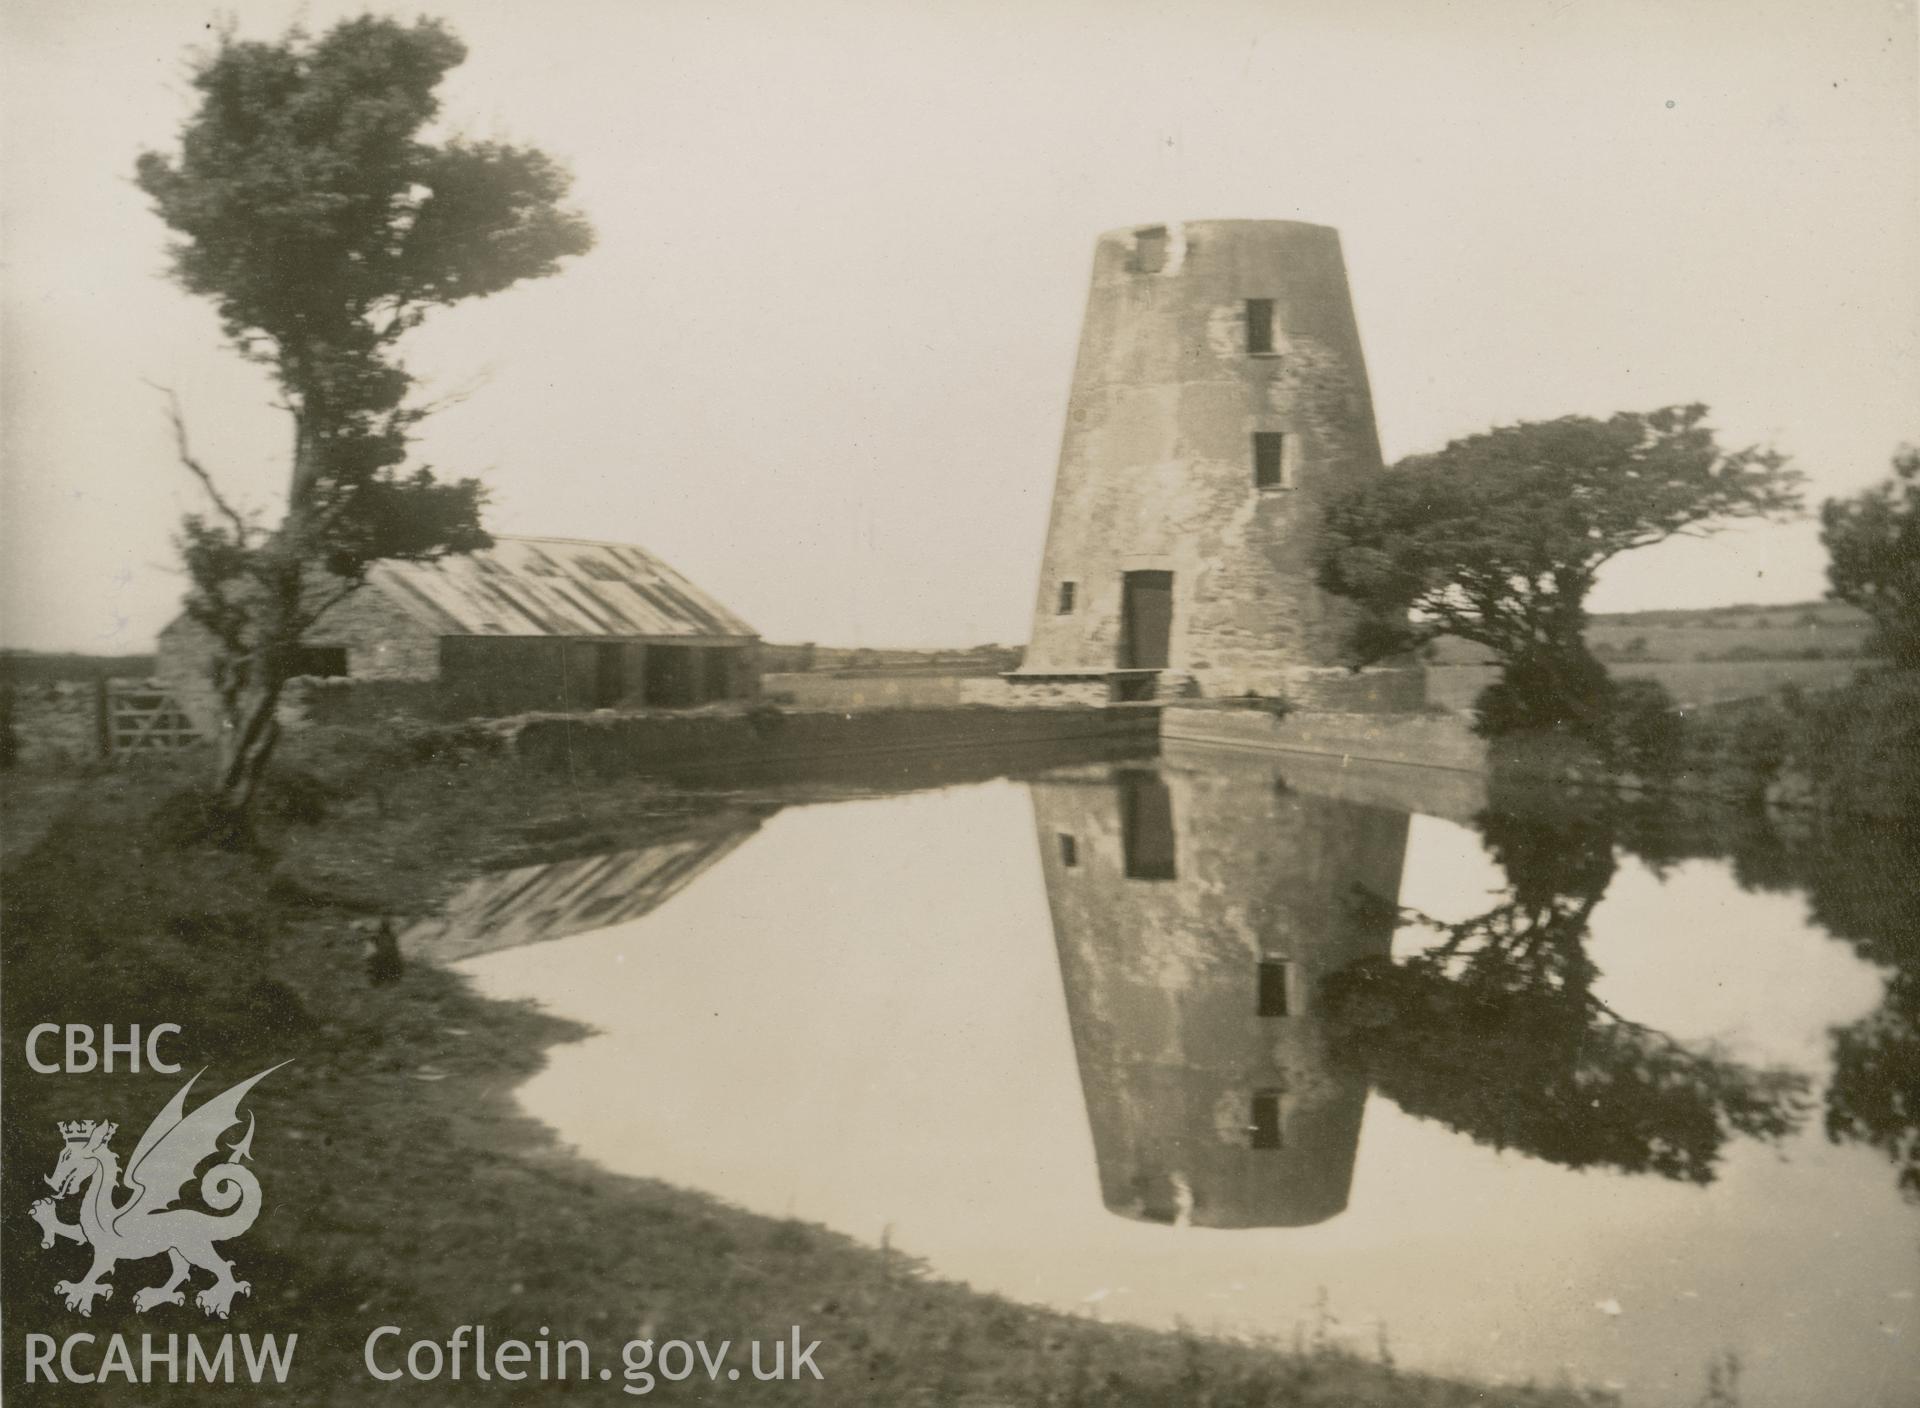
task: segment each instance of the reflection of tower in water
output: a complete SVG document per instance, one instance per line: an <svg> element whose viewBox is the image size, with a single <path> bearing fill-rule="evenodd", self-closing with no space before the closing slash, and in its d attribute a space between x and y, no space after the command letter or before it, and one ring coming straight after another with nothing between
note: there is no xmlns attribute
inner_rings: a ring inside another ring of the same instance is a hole
<svg viewBox="0 0 1920 1408"><path fill-rule="evenodd" d="M1294 793L1269 765L1237 763L1223 770L1104 768L1035 781L1032 794L1063 981L1106 1206L1127 1217L1214 1227L1303 1226L1331 1218L1346 1206L1366 1094L1365 1079L1334 1067L1313 998L1320 979L1348 963L1389 951L1408 826L1406 813Z"/></svg>

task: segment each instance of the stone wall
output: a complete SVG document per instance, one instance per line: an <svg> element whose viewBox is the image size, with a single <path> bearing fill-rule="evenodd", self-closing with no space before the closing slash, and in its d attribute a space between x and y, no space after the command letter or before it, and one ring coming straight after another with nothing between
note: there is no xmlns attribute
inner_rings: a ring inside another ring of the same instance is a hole
<svg viewBox="0 0 1920 1408"><path fill-rule="evenodd" d="M1425 668L1417 666L1362 669L1297 667L1286 671L1282 697L1299 710L1330 713L1416 713L1426 705Z"/></svg>
<svg viewBox="0 0 1920 1408"><path fill-rule="evenodd" d="M1015 748L1048 749L1085 744L1116 744L1129 753L1152 752L1158 732L1158 711L1150 707L1124 710L959 708L878 710L865 712L791 711L762 706L747 710L542 717L529 720L517 730L515 751L531 765L554 771L578 770L602 777L632 774L708 776L833 765L846 760L900 758L953 758L964 773L966 755L981 750Z"/></svg>
<svg viewBox="0 0 1920 1408"><path fill-rule="evenodd" d="M341 646L347 651L347 675L351 679L377 681L429 681L438 677L440 665L440 638L380 589L364 588L351 595L321 618L306 642L314 647Z"/></svg>
<svg viewBox="0 0 1920 1408"><path fill-rule="evenodd" d="M212 684L213 641L210 634L183 614L161 630L157 642L155 678L162 683L199 730L210 739L217 736L219 725L219 701Z"/></svg>
<svg viewBox="0 0 1920 1408"><path fill-rule="evenodd" d="M1280 718L1253 710L1187 706L1163 710L1162 743L1165 756L1201 759L1227 752L1270 756L1295 787L1338 797L1469 822L1488 805L1489 747L1457 717L1428 714L1353 714L1296 712Z"/></svg>
<svg viewBox="0 0 1920 1408"><path fill-rule="evenodd" d="M962 703L1024 708L1067 707L1102 707L1110 701L1110 685L1104 676L1017 676L1009 678L978 678L961 681Z"/></svg>

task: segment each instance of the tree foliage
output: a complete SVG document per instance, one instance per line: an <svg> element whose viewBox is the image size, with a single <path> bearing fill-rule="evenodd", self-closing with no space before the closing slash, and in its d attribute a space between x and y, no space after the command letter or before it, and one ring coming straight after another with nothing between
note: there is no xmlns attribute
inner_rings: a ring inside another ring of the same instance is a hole
<svg viewBox="0 0 1920 1408"><path fill-rule="evenodd" d="M1722 449L1707 422L1707 407L1696 404L1597 419L1577 416L1508 426L1455 441L1437 453L1407 457L1386 474L1351 485L1327 506L1317 560L1318 584L1362 608L1347 645L1355 664L1368 664L1447 634L1481 643L1500 655L1509 699L1498 701L1501 727L1586 726L1605 708L1605 672L1584 647L1587 599L1601 567L1618 554L1680 536L1702 536L1737 520L1783 515L1798 508L1800 477L1779 453L1766 448Z"/></svg>
<svg viewBox="0 0 1920 1408"><path fill-rule="evenodd" d="M593 243L587 221L564 205L570 177L540 151L456 137L434 145L420 135L439 113L438 84L466 56L463 44L439 22L362 17L340 23L316 40L297 28L274 42L243 41L226 31L192 69L200 105L182 128L177 154L143 153L136 180L172 232L171 275L184 289L213 301L232 345L269 369L292 421L292 464L283 516L266 525L237 510L190 448L177 402L171 407L180 460L204 485L214 509L185 519L180 542L190 581L187 612L219 642L216 677L227 719L219 789L236 806L248 802L273 744L275 705L304 634L381 559L428 560L485 546L482 486L474 479L440 480L429 467L405 469L411 432L429 408L411 402L400 342L430 311L548 275Z"/></svg>
<svg viewBox="0 0 1920 1408"><path fill-rule="evenodd" d="M1829 554L1830 594L1867 612L1875 625L1868 650L1887 656L1901 669L1920 669L1920 447L1904 446L1893 458L1893 477L1853 497L1827 500L1821 507L1821 539Z"/></svg>

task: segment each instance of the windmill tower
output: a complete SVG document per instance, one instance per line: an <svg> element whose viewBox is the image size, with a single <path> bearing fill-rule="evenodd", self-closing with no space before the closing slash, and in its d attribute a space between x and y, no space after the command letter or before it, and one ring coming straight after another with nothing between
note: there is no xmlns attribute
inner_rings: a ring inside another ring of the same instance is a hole
<svg viewBox="0 0 1920 1408"><path fill-rule="evenodd" d="M1339 652L1352 609L1314 587L1314 537L1327 496L1345 482L1382 472L1373 408L1337 232L1326 226L1280 221L1209 221L1122 229L1099 237L1053 500L1052 515L1027 659L1008 681L1030 698L1139 699L1179 696L1285 695L1306 708L1417 709L1424 697L1417 667L1347 672Z"/></svg>
<svg viewBox="0 0 1920 1408"><path fill-rule="evenodd" d="M1029 784L1061 975L1104 1204L1121 1217L1220 1228L1307 1226L1335 1216L1347 1206L1367 1096L1366 1077L1336 1061L1318 997L1322 980L1345 966L1390 953L1409 823L1407 813L1294 790L1277 772L1236 758L1228 765L1093 768L1050 774Z"/></svg>

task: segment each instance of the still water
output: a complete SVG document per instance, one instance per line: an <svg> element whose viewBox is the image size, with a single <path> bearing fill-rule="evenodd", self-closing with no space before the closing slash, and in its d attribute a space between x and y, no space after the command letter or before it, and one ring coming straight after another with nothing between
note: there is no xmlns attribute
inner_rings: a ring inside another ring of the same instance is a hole
<svg viewBox="0 0 1920 1408"><path fill-rule="evenodd" d="M1200 755L756 813L705 839L482 877L429 927L489 996L530 999L595 1028L520 1091L524 1105L595 1162L891 1245L978 1289L1103 1318L1281 1337L1315 1323L1421 1370L1617 1387L1632 1404L1693 1404L1712 1360L1737 1353L1745 1405L1920 1403L1920 1228L1911 1085L1920 971L1903 878L1866 874L1859 854L1802 855L1757 841L1748 855L1592 817L1471 815L1408 780L1361 805L1297 766Z"/></svg>

